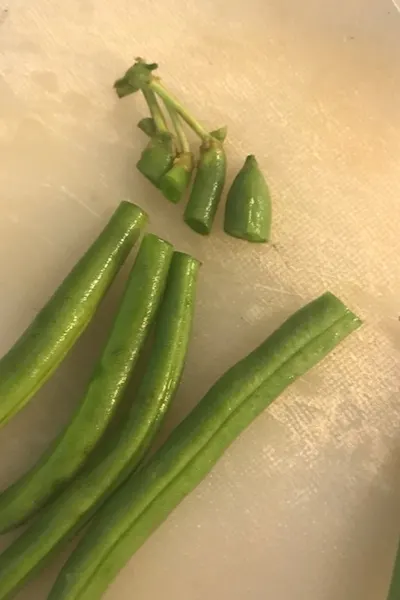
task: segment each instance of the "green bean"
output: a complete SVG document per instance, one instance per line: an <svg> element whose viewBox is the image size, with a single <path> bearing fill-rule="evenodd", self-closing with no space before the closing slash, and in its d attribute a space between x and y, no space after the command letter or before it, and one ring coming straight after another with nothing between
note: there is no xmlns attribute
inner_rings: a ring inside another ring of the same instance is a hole
<svg viewBox="0 0 400 600"><path fill-rule="evenodd" d="M152 352L128 419L116 446L104 460L88 472L83 471L33 522L0 556L0 599L4 600L17 591L52 556L53 552L82 527L108 495L122 482L144 457L164 417L179 383L184 364L193 317L196 286L199 262L187 255L175 252L172 260L165 293L156 321Z"/></svg>
<svg viewBox="0 0 400 600"><path fill-rule="evenodd" d="M91 320L101 300L138 237L147 219L145 214L140 208L127 202L122 202L102 232L73 269L16 343L0 361L0 426L4 425L11 417L21 410L52 374Z"/></svg>
<svg viewBox="0 0 400 600"><path fill-rule="evenodd" d="M223 144L213 137L209 137L201 146L200 157L192 189L184 215L185 222L195 231L203 235L208 235L211 230L215 216L221 197L225 181L226 173L226 157Z"/></svg>
<svg viewBox="0 0 400 600"><path fill-rule="evenodd" d="M97 600L130 557L169 514L202 480L232 442L287 386L326 356L339 342L360 325L358 318L330 293L326 293L294 314L262 344L223 375L188 416L181 423L148 462L128 479L98 512L84 536L62 570L49 596L49 600Z"/></svg>
<svg viewBox="0 0 400 600"><path fill-rule="evenodd" d="M139 355L140 350L148 333L164 289L173 250L170 244L151 234L147 234L143 240L126 286L121 304L108 340L96 366L84 397L70 423L34 466L16 482L0 494L0 533L12 528L26 520L67 483L81 467L101 437L114 414Z"/></svg>
<svg viewBox="0 0 400 600"><path fill-rule="evenodd" d="M389 592L386 600L399 600L400 596L400 540L399 542L397 552L393 569L391 582Z"/></svg>
<svg viewBox="0 0 400 600"><path fill-rule="evenodd" d="M139 160L136 165L138 170L150 181L158 188L161 177L172 167L175 155L173 136L167 132L160 132L150 139L146 147L143 151Z"/></svg>
<svg viewBox="0 0 400 600"><path fill-rule="evenodd" d="M265 242L270 238L271 222L271 200L269 190L262 173L254 156L248 155L244 164L234 180L227 196L225 211L224 231L229 235L252 242Z"/></svg>
<svg viewBox="0 0 400 600"><path fill-rule="evenodd" d="M150 132L153 125L155 130L142 154L137 164L138 170L155 185L159 187L160 181L163 175L172 167L176 154L174 137L169 131L164 115L158 101L157 97L153 91L143 87L142 92L150 111L151 119L143 120L138 125L146 132Z"/></svg>
<svg viewBox="0 0 400 600"><path fill-rule="evenodd" d="M170 104L163 102L168 113L175 132L175 143L177 151L177 155L171 168L162 177L159 184L159 187L164 196L170 201L177 204L185 194L190 183L191 177L194 167L194 157L181 120L180 116Z"/></svg>
<svg viewBox="0 0 400 600"><path fill-rule="evenodd" d="M177 156L170 170L164 174L160 181L159 187L165 197L173 203L179 203L189 186L194 164L194 160L192 152L186 152Z"/></svg>

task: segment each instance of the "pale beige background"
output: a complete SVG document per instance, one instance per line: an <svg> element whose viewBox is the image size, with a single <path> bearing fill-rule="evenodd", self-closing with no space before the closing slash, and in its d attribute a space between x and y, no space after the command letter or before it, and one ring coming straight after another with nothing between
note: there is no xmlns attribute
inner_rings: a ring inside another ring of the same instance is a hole
<svg viewBox="0 0 400 600"><path fill-rule="evenodd" d="M120 198L128 197L150 211L153 230L204 260L194 335L184 380L166 428L177 422L224 369L263 339L290 312L329 287L365 319L366 325L317 368L291 388L237 441L212 473L135 556L104 597L108 600L265 600L384 600L400 523L400 321L400 15L391 0L201 0L91 0L12 0L2 13L0 29L0 311L0 352L4 352L20 333L104 223ZM274 197L273 245L261 247L246 245L222 235L220 217L211 239L202 240L186 228L179 217L183 208L171 206L135 171L134 164L146 139L133 127L145 109L139 97L118 102L110 86L137 54L160 62L165 80L210 127L229 125L230 179L247 153L255 153L268 177ZM96 357L116 295L114 290L100 317L59 372L24 412L0 432L0 484L10 482L30 464L70 416ZM60 563L56 563L17 598L43 600Z"/></svg>

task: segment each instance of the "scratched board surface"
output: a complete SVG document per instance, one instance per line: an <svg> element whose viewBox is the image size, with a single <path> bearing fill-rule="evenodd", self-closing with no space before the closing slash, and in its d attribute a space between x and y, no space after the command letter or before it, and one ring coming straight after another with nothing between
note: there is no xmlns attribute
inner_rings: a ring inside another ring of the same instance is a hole
<svg viewBox="0 0 400 600"><path fill-rule="evenodd" d="M226 368L249 351L295 309L329 288L365 319L364 327L290 389L241 436L207 478L129 562L105 596L106 600L199 600L205 598L224 600L329 600L384 600L400 525L400 321L400 14L391 0L351 0L346 3L312 0L208 0L198 1L107 0L14 0L2 4L0 32L0 352L4 353L23 330L106 221L120 199L129 197L151 214L151 230L203 260L195 327L184 379L162 436L172 428ZM159 62L166 82L210 128L228 125L229 182L247 154L255 153L270 183L274 202L273 243L263 246L246 245L222 234L220 213L212 237L203 240L181 222L182 207L170 206L133 168L145 140L134 124L146 113L140 97L118 101L110 86L137 54ZM103 305L98 318L50 382L21 414L0 431L0 485L5 486L32 464L73 413L100 349L123 281L123 276ZM65 556L58 558L19 595L18 600L43 600ZM0 540L4 547L12 536Z"/></svg>

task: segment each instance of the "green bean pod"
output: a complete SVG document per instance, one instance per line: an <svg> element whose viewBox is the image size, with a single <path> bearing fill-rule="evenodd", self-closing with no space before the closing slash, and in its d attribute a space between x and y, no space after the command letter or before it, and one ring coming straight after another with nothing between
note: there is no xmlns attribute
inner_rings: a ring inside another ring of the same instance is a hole
<svg viewBox="0 0 400 600"><path fill-rule="evenodd" d="M184 195L190 183L191 176L194 166L194 160L192 152L186 152L177 156L170 170L165 173L160 180L159 187L164 196L173 203L178 203Z"/></svg>
<svg viewBox="0 0 400 600"><path fill-rule="evenodd" d="M58 366L88 325L104 295L137 239L147 220L145 213L138 207L128 202L122 202L119 206L102 232L64 280L56 291L12 348L0 360L0 426L4 425L10 418L25 406L30 399L42 386Z"/></svg>
<svg viewBox="0 0 400 600"><path fill-rule="evenodd" d="M100 505L143 459L165 415L179 383L183 369L192 324L199 262L192 257L179 253L173 253L165 294L156 319L153 346L149 361L135 398L129 417L113 450L89 472L83 471L44 511L40 512L32 523L0 556L0 599L4 600L17 591L50 558L54 551L83 526Z"/></svg>
<svg viewBox="0 0 400 600"><path fill-rule="evenodd" d="M118 312L108 340L95 368L87 390L70 423L34 466L16 482L0 494L0 534L24 522L69 481L83 465L89 454L97 444L112 418L125 389L131 372L134 367L153 320L164 290L173 250L170 244L152 234L147 234L143 239L135 262L130 274Z"/></svg>
<svg viewBox="0 0 400 600"><path fill-rule="evenodd" d="M270 193L264 177L259 167L256 158L250 154L246 159L244 165L235 178L228 193L225 209L224 231L229 235L252 242L267 242L270 236L272 214Z"/></svg>
<svg viewBox="0 0 400 600"><path fill-rule="evenodd" d="M150 139L146 147L143 151L139 160L136 165L138 170L158 188L161 177L172 167L175 157L175 153L173 137L169 132L159 132Z"/></svg>
<svg viewBox="0 0 400 600"><path fill-rule="evenodd" d="M193 185L184 215L185 222L195 231L203 235L208 235L211 230L215 216L221 197L225 181L226 173L226 157L223 145L220 141L210 136L202 145L200 152L200 157Z"/></svg>
<svg viewBox="0 0 400 600"><path fill-rule="evenodd" d="M149 461L122 486L97 513L82 539L61 571L48 600L98 600L124 564L171 512L201 481L233 441L288 385L318 362L345 337L361 323L337 298L328 292L304 307L292 316L260 346L224 374L210 390L190 414L186 417Z"/></svg>
<svg viewBox="0 0 400 600"><path fill-rule="evenodd" d="M142 118L138 123L137 125L140 130L145 133L148 137L152 137L156 135L157 133L157 129L153 118L151 117L145 117L147 118Z"/></svg>
<svg viewBox="0 0 400 600"><path fill-rule="evenodd" d="M391 582L389 592L386 600L399 600L400 596L400 540L397 551L397 552L393 569Z"/></svg>

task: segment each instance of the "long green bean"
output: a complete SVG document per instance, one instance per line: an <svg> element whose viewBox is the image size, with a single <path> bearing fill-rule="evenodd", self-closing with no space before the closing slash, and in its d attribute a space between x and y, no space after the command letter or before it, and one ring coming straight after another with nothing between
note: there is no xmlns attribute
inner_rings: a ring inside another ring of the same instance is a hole
<svg viewBox="0 0 400 600"><path fill-rule="evenodd" d="M52 374L88 325L105 293L138 237L147 219L145 213L138 207L128 202L122 202L104 229L86 253L75 266L27 329L9 351L0 359L0 426L4 425L11 417L21 410Z"/></svg>
<svg viewBox="0 0 400 600"><path fill-rule="evenodd" d="M179 383L184 364L192 323L199 262L187 255L175 252L172 259L165 295L156 319L155 334L151 356L128 419L115 448L89 472L84 472L73 481L64 492L53 501L33 522L0 556L0 599L4 600L13 594L44 565L53 552L82 527L109 495L139 463L147 451L164 417Z"/></svg>
<svg viewBox="0 0 400 600"><path fill-rule="evenodd" d="M333 294L327 293L294 314L259 347L229 370L221 377L191 413L186 417L144 467L130 477L96 515L83 538L62 570L49 596L49 600L98 600L123 565L180 502L196 487L235 439L287 386L326 356L339 342L360 325L360 321Z"/></svg>
<svg viewBox="0 0 400 600"><path fill-rule="evenodd" d="M12 485L0 494L0 533L19 525L27 519L68 482L82 466L109 424L121 399L131 372L134 367L153 320L164 290L173 250L171 245L154 235L148 233L143 239L126 287L111 333L92 375L88 388L71 421L54 442L33 467Z"/></svg>

